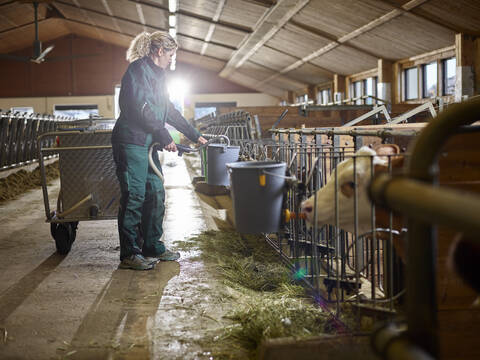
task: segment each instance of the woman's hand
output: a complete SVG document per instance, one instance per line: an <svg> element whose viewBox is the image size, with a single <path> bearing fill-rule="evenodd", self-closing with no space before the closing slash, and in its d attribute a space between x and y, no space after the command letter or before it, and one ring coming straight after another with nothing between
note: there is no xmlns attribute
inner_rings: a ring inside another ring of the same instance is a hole
<svg viewBox="0 0 480 360"><path fill-rule="evenodd" d="M172 141L172 142L164 147L164 149L170 152L176 152L177 150L177 149L176 145L174 141Z"/></svg>
<svg viewBox="0 0 480 360"><path fill-rule="evenodd" d="M207 143L208 141L202 136L200 136L197 141L198 143L202 145Z"/></svg>

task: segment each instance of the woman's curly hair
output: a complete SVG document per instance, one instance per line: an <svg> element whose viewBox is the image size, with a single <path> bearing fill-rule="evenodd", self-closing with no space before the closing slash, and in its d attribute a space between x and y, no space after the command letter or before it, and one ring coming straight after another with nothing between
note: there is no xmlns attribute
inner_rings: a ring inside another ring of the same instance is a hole
<svg viewBox="0 0 480 360"><path fill-rule="evenodd" d="M152 33L144 32L137 35L131 42L126 54L127 61L132 62L140 58L154 54L158 54L158 49L163 48L166 52L177 48L179 46L175 40L169 33L161 31L157 31Z"/></svg>

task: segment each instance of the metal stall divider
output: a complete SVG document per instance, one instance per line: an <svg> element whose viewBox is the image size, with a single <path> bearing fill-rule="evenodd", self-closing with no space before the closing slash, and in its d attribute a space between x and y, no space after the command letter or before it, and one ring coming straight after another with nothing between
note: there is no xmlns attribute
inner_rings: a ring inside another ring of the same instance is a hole
<svg viewBox="0 0 480 360"><path fill-rule="evenodd" d="M336 223L320 226L315 222L311 227L298 217L286 224L285 230L277 240L277 250L281 252L285 249L284 245L288 245L291 256L283 256L295 270L296 276L303 276L303 280L313 289L319 292L329 302L335 305L340 314L340 304L349 302L380 310L394 310L394 302L399 293L393 294L392 275L392 260L387 261L384 256L393 256L392 249L384 244L386 240L376 238L376 224L373 216L371 226L372 230L367 234L359 234L358 229L358 198L355 194L354 211L355 233L349 233L341 229L338 220L340 208L338 196L335 200ZM387 139L393 136L414 137L419 130L397 130L387 129L367 130L363 129L349 130L339 129L279 129L273 131L277 144L271 147L278 147L280 151L274 152L272 158L278 161L282 160L287 162L290 173L295 176L305 185L305 197L313 196L316 202L316 191L325 185L329 176L338 189L338 174L332 172L343 160L353 159L354 174L356 174L357 156L354 156L356 146L340 144L340 135L356 136L353 143L358 144L363 136L373 136ZM289 190L287 199L288 209L293 213L299 213L300 203L294 190ZM265 234L271 241L274 236ZM387 270L385 263L391 264Z"/></svg>
<svg viewBox="0 0 480 360"><path fill-rule="evenodd" d="M37 141L37 136L47 132L55 131L60 124L67 127L72 123L73 119L66 117L55 117L51 115L32 114L16 112L17 113L7 112L0 112L0 137L1 141L0 150L0 170L4 170L24 165L38 160ZM49 146L53 144L54 139L46 139L43 146Z"/></svg>
<svg viewBox="0 0 480 360"><path fill-rule="evenodd" d="M255 136L250 115L241 111L232 113L209 117L203 124L203 130L212 136L221 134L229 137L232 143L241 146L241 160L273 160L287 163L288 175L295 175L300 186L288 188L285 202L287 209L292 215L292 221L285 222L279 233L273 234L264 234L265 238L276 250L294 272L294 276L308 286L336 308L337 315L341 312L341 303L353 303L359 308L391 313L395 312L395 302L404 292L400 285L394 283L397 277L395 263L399 264L393 247L392 231L377 229L375 208L359 203L359 193L355 191L353 202L353 215L352 224L354 231L350 233L342 229L339 220L343 216L339 194L334 198L335 220L329 224L319 224L315 220L311 226L299 216L301 201L311 196L314 200L314 218L316 218L317 200L316 192L331 180L339 190L341 179L335 170L342 161L352 159L355 185L360 179L356 176L360 157L354 154L365 143L364 137L376 137L387 143L394 137L410 138L415 136L421 129L404 129L398 130L388 127L372 129L358 128L327 128L273 129L271 139L261 139ZM359 230L359 214L369 212L370 230L363 235ZM370 170L367 181L373 174L373 156L368 157ZM340 139L345 136L353 137L353 141L347 144ZM388 169L392 172L391 155L388 159ZM385 231L385 236L376 236L381 231ZM389 219L392 230L392 217L390 213Z"/></svg>
<svg viewBox="0 0 480 360"><path fill-rule="evenodd" d="M406 303L407 329L390 325L379 331L373 336L372 341L378 352L384 354L385 359L395 359L400 352L409 358L419 355L426 359L441 357L439 325L439 309L437 289L438 243L437 225L443 225L467 235L478 244L478 234L480 230L480 198L476 192L450 188L439 183L440 170L438 163L443 147L451 136L464 132L479 133L479 126L465 127L478 120L480 109L480 98L476 98L463 103L452 106L442 113L422 131L414 143L407 173L402 177L383 174L375 178L370 187L370 192L374 201L407 215L409 227L408 238L409 243L407 261L408 270L407 279L408 289ZM464 326L474 329L478 322L473 315L468 321L464 319ZM478 343L475 336L471 342L455 337L457 345ZM478 269L471 267L472 272Z"/></svg>

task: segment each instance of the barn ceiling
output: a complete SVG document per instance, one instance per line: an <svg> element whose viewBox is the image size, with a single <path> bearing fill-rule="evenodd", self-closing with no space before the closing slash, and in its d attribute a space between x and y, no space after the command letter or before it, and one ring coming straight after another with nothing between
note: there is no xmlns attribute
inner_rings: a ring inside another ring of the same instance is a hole
<svg viewBox="0 0 480 360"><path fill-rule="evenodd" d="M322 0L179 0L177 12L177 38L180 47L177 59L215 71L221 76L239 84L283 98L287 90L300 91L308 86L330 81L335 73L346 75L376 68L378 59L398 60L452 45L457 32L480 36L480 0L344 0L340 1ZM168 30L168 0L39 0L39 32L41 41L50 41L68 34L83 36L126 47L134 36L142 31ZM32 46L34 38L34 12L32 2L0 0L0 53L9 53Z"/></svg>

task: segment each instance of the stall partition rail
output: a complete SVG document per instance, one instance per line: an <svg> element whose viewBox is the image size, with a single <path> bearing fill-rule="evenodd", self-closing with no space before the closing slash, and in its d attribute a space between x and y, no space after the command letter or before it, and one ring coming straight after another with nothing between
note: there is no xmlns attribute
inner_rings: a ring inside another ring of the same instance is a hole
<svg viewBox="0 0 480 360"><path fill-rule="evenodd" d="M47 115L5 112L0 112L0 171L19 166L38 160L37 136L47 132L55 131L60 127L64 127L69 125L73 119L66 117L62 117ZM46 139L42 146L50 146L55 139Z"/></svg>

